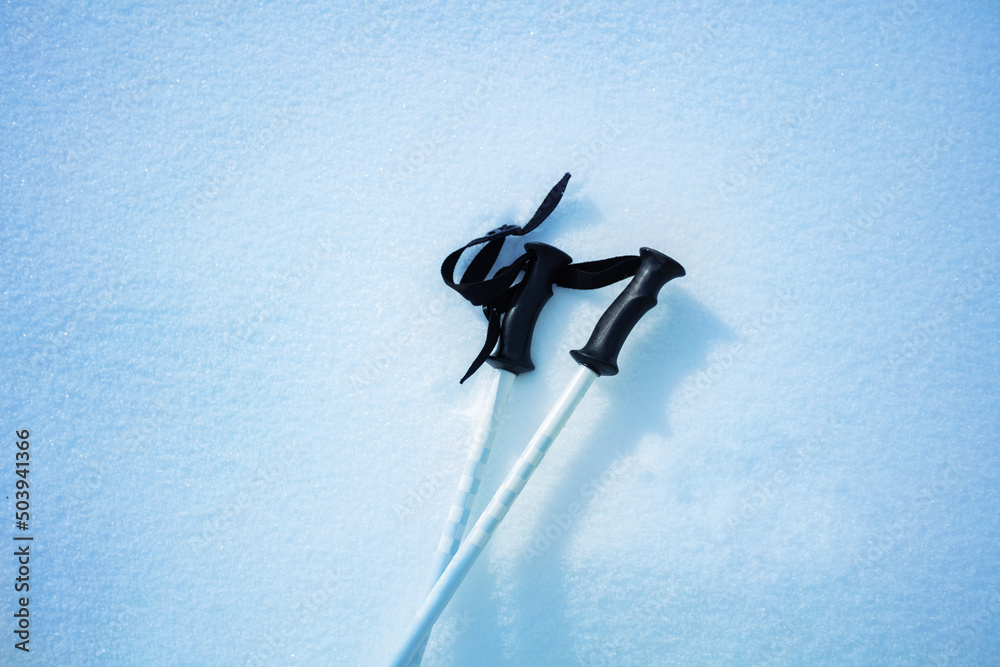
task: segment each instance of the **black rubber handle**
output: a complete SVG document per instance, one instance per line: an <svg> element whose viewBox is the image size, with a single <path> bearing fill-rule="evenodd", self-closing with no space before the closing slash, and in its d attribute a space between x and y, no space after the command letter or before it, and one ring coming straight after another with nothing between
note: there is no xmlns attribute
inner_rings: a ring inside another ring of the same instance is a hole
<svg viewBox="0 0 1000 667"><path fill-rule="evenodd" d="M628 285L601 317L587 343L582 349L570 351L571 356L580 364L586 366L601 376L618 374L617 358L626 338L643 315L656 305L658 292L669 280L686 275L684 268L673 259L655 250L643 247L640 251L640 267Z"/></svg>
<svg viewBox="0 0 1000 667"><path fill-rule="evenodd" d="M491 366L518 374L535 370L530 355L531 342L534 328L541 310L553 294L552 287L556 274L572 261L571 257L555 247L541 243L525 243L525 251L534 251L536 258L530 265L513 298L513 304L504 316L497 352L487 360Z"/></svg>

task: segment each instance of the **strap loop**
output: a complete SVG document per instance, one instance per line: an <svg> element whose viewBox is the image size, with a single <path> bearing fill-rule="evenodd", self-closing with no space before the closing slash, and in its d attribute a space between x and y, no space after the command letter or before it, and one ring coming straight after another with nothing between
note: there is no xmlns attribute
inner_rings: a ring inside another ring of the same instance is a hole
<svg viewBox="0 0 1000 667"><path fill-rule="evenodd" d="M507 236L522 236L531 232L544 222L554 210L564 194L570 176L567 172L550 191L532 217L522 228L508 223L493 230L449 254L441 265L441 274L445 283L474 305L481 306L488 325L485 343L460 382L464 382L483 365L499 341L503 314L510 309L519 283L516 278L536 259L534 251L528 250L508 265L497 270L491 278L487 278L499 256ZM572 289L590 290L606 286L634 275L639 266L639 256L623 256L568 265L555 277L555 285ZM485 243L476 254L457 283L454 279L454 273L461 255L468 249Z"/></svg>

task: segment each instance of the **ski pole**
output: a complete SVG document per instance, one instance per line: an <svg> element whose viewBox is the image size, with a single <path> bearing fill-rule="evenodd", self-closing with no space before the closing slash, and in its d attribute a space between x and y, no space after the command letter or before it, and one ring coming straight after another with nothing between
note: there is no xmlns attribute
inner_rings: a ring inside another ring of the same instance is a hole
<svg viewBox="0 0 1000 667"><path fill-rule="evenodd" d="M572 261L569 255L552 246L540 243L526 243L525 250L534 253L535 259L528 267L524 277L513 296L512 305L504 316L497 351L486 361L498 371L492 387L492 400L482 414L481 420L474 434L465 465L445 524L432 567L431 587L437 581L457 551L472 509L484 470L515 378L534 369L530 354L533 331L541 310L553 294L552 287L557 273ZM410 664L411 667L419 665L426 645L424 641Z"/></svg>
<svg viewBox="0 0 1000 667"><path fill-rule="evenodd" d="M516 463L427 597L408 630L404 641L390 664L396 667L405 667L421 647L439 617L547 451L595 379L600 376L618 374L617 357L625 340L641 317L656 304L656 297L662 286L672 279L686 274L682 266L656 250L641 248L639 269L629 284L601 317L584 348L571 351L571 355L581 366L543 421Z"/></svg>

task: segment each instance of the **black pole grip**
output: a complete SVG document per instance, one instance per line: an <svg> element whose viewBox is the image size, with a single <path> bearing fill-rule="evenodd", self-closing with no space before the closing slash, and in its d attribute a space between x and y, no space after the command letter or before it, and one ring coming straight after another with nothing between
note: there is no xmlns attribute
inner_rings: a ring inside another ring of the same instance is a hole
<svg viewBox="0 0 1000 667"><path fill-rule="evenodd" d="M586 345L582 348L569 352L574 360L592 370L600 376L618 374L617 358L626 338L643 315L657 304L656 297L662 286L672 279L686 275L684 268L673 259L655 250L644 247L640 249L640 267L628 285L600 318Z"/></svg>
<svg viewBox="0 0 1000 667"><path fill-rule="evenodd" d="M534 251L535 255L513 298L513 305L506 313L502 325L497 352L487 359L491 366L518 374L535 370L529 354L533 331L541 310L553 294L552 287L557 273L572 261L571 257L555 247L541 243L525 243L525 251Z"/></svg>

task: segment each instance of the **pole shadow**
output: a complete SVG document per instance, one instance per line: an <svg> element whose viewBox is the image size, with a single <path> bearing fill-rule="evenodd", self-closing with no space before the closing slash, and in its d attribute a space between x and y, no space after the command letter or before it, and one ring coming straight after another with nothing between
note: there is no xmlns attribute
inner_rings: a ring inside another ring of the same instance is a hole
<svg viewBox="0 0 1000 667"><path fill-rule="evenodd" d="M682 288L669 284L660 295L660 305L646 316L647 326L641 326L626 343L627 348L658 352L624 356L620 376L597 380L622 384L606 394L609 400L596 424L580 444L574 457L565 464L562 478L544 500L530 536L543 535L555 514L564 513L573 502L581 506L579 517L585 517L594 496L581 496L580 488L610 472L613 477L619 455L632 455L646 434L670 435L667 408L686 378L706 366L708 354L715 346L735 339L735 334ZM579 664L573 650L576 635L564 589L565 575L563 564L580 520L573 520L546 548L530 560L519 557L508 571L514 587L504 592L505 604L514 620L501 625L496 595L499 581L479 564L480 574L467 582L472 584L463 599L483 601L475 606L473 626L455 638L444 664L474 665L541 664L550 665ZM587 397L578 409L586 411Z"/></svg>

